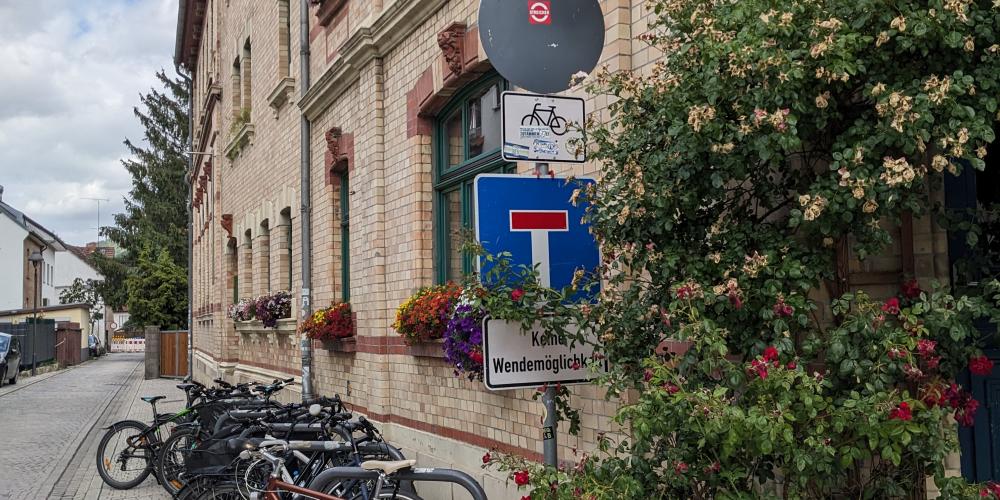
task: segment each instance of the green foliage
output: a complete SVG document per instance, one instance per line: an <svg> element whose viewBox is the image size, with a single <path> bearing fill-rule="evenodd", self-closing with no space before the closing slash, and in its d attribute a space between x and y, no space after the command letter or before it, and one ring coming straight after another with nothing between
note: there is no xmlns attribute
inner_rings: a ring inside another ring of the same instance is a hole
<svg viewBox="0 0 1000 500"><path fill-rule="evenodd" d="M104 318L104 305L101 300L99 292L101 281L89 279L76 278L70 286L70 287L61 291L59 297L60 304L85 304L89 307L90 318L93 324L99 322Z"/></svg>
<svg viewBox="0 0 1000 500"><path fill-rule="evenodd" d="M647 3L656 15L644 39L668 55L645 75L599 72L590 91L609 95L611 122L591 127L596 157L603 165L603 181L580 194L593 204L589 216L603 251L605 288L600 305L589 313L613 372L604 380L613 395L636 391L616 419L631 430L629 438L570 471L556 471L501 458L505 470L531 469L531 498L921 498L925 477L943 474L943 458L955 448L955 429L945 416L965 417L976 406L951 382L980 347L976 318L1000 319L996 281L962 290L962 296L909 283L898 297L881 304L860 293L825 301L816 291L835 279L834 248L849 243L861 259L885 250L892 241L887 227L906 211L922 216L934 205L929 193L968 165L982 170L987 144L993 141L1000 70L1000 14L990 3L965 1L803 0L660 0ZM667 339L689 343L687 351L668 354L659 349Z"/></svg>
<svg viewBox="0 0 1000 500"><path fill-rule="evenodd" d="M128 299L127 303L130 315L129 323L138 326L159 326L164 330L182 329L187 322L187 277L185 269L175 264L166 249L162 248L156 250L146 247L139 252L136 269L126 280Z"/></svg>
<svg viewBox="0 0 1000 500"><path fill-rule="evenodd" d="M95 290L104 303L115 310L122 310L127 304L128 296L125 284L129 269L125 258L108 257L98 252L93 252L89 258L91 263L100 273L104 279L95 283Z"/></svg>
<svg viewBox="0 0 1000 500"><path fill-rule="evenodd" d="M169 78L161 70L156 76L164 87L164 91L154 89L140 97L144 108L135 108L134 113L145 130L141 145L127 138L124 143L130 155L122 164L132 177L132 188L125 202L125 212L114 215L116 226L104 228L104 234L126 251L124 264L131 269L135 265L138 254L143 247L166 248L175 265L187 266L187 212L188 184L185 179L187 170L188 112L189 91L182 81Z"/></svg>

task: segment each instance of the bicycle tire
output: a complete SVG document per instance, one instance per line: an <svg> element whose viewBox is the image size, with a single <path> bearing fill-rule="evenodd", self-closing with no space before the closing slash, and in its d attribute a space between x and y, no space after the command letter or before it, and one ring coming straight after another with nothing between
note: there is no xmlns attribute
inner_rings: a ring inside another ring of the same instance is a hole
<svg viewBox="0 0 1000 500"><path fill-rule="evenodd" d="M212 499L227 500L242 500L244 499L236 485L230 481L219 481L208 478L200 478L185 485L175 496L179 500L208 500Z"/></svg>
<svg viewBox="0 0 1000 500"><path fill-rule="evenodd" d="M549 124L550 130L557 136L561 136L566 134L568 130L567 128L568 124L566 119L558 116L555 116Z"/></svg>
<svg viewBox="0 0 1000 500"><path fill-rule="evenodd" d="M120 460L114 457L125 451L113 452L110 457L106 456L106 451L113 438L126 431L131 430L137 431L133 437L148 431L149 426L141 422L132 420L118 422L112 425L102 438L97 449L96 462L98 472L104 482L109 486L115 489L124 490L130 489L142 483L152 473L153 463L152 450L148 448L142 449L142 458L145 463L140 473L134 478L127 480L121 480L110 477L110 469ZM129 459L125 459L122 470L127 470ZM125 441L131 436L124 436Z"/></svg>
<svg viewBox="0 0 1000 500"><path fill-rule="evenodd" d="M184 470L183 461L177 462L177 458L183 458L184 453L179 451L178 447L189 448L199 439L199 432L192 428L184 428L175 432L163 443L156 458L155 469L164 489L172 495L176 495L187 483L179 476Z"/></svg>
<svg viewBox="0 0 1000 500"><path fill-rule="evenodd" d="M522 118L521 125L524 126L540 126L544 125L544 121L543 121L535 114L530 114L532 115L527 115Z"/></svg>

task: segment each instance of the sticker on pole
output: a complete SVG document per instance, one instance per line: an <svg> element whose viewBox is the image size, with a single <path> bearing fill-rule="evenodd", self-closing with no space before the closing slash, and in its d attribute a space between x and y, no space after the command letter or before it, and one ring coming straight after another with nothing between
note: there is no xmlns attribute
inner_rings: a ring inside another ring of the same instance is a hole
<svg viewBox="0 0 1000 500"><path fill-rule="evenodd" d="M521 388L534 388L544 385L560 384L565 385L586 383L606 370L607 363L594 358L593 338L589 344L577 343L570 348L570 342L563 342L555 335L546 335L538 323L530 332L522 332L520 323L516 323L486 318L483 327L484 357L485 370L484 381L488 390L505 390ZM591 361L597 362L600 369L597 373L589 368ZM575 334L579 329L574 325L566 327L569 333Z"/></svg>
<svg viewBox="0 0 1000 500"><path fill-rule="evenodd" d="M504 92L502 99L502 157L508 161L532 161L582 163L586 161L583 127L585 120L585 104L584 99L512 92Z"/></svg>
<svg viewBox="0 0 1000 500"><path fill-rule="evenodd" d="M543 25L551 25L552 21L551 6L551 2L547 0L529 0L529 20L530 24Z"/></svg>

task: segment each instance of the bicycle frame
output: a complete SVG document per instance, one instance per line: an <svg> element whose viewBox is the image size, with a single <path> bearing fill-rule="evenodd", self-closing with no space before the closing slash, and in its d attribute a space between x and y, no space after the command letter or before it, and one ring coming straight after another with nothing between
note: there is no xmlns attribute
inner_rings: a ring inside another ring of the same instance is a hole
<svg viewBox="0 0 1000 500"><path fill-rule="evenodd" d="M312 499L321 500L344 500L343 498L325 494L302 487L287 483L272 477L268 481L266 489L263 496L264 500L282 500L277 492L287 492L302 495Z"/></svg>

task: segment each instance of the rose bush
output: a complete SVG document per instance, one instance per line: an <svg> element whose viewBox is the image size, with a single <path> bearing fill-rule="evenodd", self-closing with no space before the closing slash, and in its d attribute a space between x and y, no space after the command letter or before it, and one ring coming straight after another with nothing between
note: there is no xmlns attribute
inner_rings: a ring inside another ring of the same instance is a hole
<svg viewBox="0 0 1000 500"><path fill-rule="evenodd" d="M946 178L969 168L981 169L994 133L1000 77L1000 4L964 0L897 2L874 0L785 1L653 0L649 32L641 37L668 55L643 74L600 72L591 78L589 91L610 96L610 122L590 125L593 155L602 165L602 182L576 197L591 202L590 220L602 246L604 289L601 302L586 315L600 333L598 347L613 367L605 382L613 396L635 391L616 419L631 431L625 442L602 441L599 456L582 458L575 469L547 469L498 454L490 461L507 471L529 470L531 498L922 498L925 478L932 475L951 499L992 489L943 478L944 457L957 449L952 416L962 425L973 424L978 403L954 380L966 369L981 374L993 369L982 357L978 322L1000 319L1000 284L987 280L956 293L933 283L930 276L901 276L898 294L878 300L862 292L848 293L835 263L852 258L864 259L886 249L903 214L943 216L933 194ZM690 343L685 354L672 355L656 349L668 340Z"/></svg>

